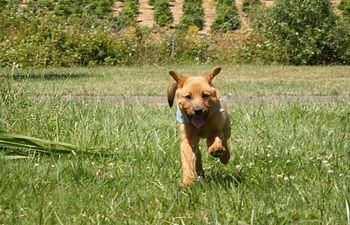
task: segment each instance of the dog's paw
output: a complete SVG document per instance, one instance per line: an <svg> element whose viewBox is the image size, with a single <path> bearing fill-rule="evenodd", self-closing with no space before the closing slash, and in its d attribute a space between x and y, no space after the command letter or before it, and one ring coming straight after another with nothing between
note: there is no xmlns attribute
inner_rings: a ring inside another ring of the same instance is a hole
<svg viewBox="0 0 350 225"><path fill-rule="evenodd" d="M194 182L194 178L192 179L184 178L186 179L183 179L180 185L182 186L180 187L185 187L183 188L191 186Z"/></svg>
<svg viewBox="0 0 350 225"><path fill-rule="evenodd" d="M213 145L209 147L209 152L213 157L218 158L219 158L224 155L224 153L226 150L223 146L219 145Z"/></svg>

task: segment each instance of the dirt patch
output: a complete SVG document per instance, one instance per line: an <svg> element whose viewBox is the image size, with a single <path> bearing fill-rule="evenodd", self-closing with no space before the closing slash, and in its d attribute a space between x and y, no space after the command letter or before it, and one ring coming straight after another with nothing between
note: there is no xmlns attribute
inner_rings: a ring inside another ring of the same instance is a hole
<svg viewBox="0 0 350 225"><path fill-rule="evenodd" d="M183 9L183 0L176 0L172 2L170 2L170 7L173 17L173 22L171 26L172 27L174 27L179 24L180 21L183 14L182 7Z"/></svg>
<svg viewBox="0 0 350 225"><path fill-rule="evenodd" d="M244 12L243 11L243 0L235 0L236 2L236 6L238 14L240 18L241 24L241 28L244 29L248 29L250 28L250 24L248 19L247 18Z"/></svg>
<svg viewBox="0 0 350 225"><path fill-rule="evenodd" d="M139 14L137 19L138 23L142 26L149 27L153 27L154 25L154 6L153 8L150 4L149 6L148 0L139 0Z"/></svg>
<svg viewBox="0 0 350 225"><path fill-rule="evenodd" d="M202 2L202 6L204 10L204 26L202 31L200 32L206 34L208 34L209 33L211 29L211 25L212 25L216 18L216 4L214 0L203 0Z"/></svg>
<svg viewBox="0 0 350 225"><path fill-rule="evenodd" d="M112 10L114 16L119 16L119 15L122 10L122 1L117 0L113 3Z"/></svg>

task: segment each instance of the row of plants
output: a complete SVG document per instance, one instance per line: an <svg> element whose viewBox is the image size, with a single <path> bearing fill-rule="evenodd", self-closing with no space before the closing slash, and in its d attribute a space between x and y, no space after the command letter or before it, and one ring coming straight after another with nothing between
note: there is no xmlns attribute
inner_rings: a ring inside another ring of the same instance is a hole
<svg viewBox="0 0 350 225"><path fill-rule="evenodd" d="M124 29L118 32L111 32L109 27L102 26L88 27L85 24L73 19L67 19L63 23L52 16L24 16L17 13L0 14L0 20L4 22L0 26L0 67L10 67L14 65L21 67L40 67L63 66L67 67L76 66L99 65L120 65L156 63L165 63L184 62L190 59L194 59L199 63L211 61L210 55L205 51L209 46L208 41L201 41L191 36L187 37L187 32L172 34L165 32L160 39L154 39L150 29L132 28Z"/></svg>
<svg viewBox="0 0 350 225"><path fill-rule="evenodd" d="M241 63L275 63L299 65L340 64L350 64L350 36L349 31L350 25L335 14L327 0L319 0L301 3L294 3L295 10L289 10L292 6L289 0L276 0L274 7L264 11L253 22L253 32L236 31L198 38L196 29L176 30L172 32L159 30L156 39L150 29L133 27L112 32L113 23L90 26L88 22L72 18L58 21L55 15L44 15L26 14L16 11L8 11L0 13L0 67L17 65L23 67L106 65L141 64L154 63L165 64L170 63L189 62L206 63L210 62Z"/></svg>
<svg viewBox="0 0 350 225"><path fill-rule="evenodd" d="M183 15L178 26L179 26L180 29L187 29L192 26L196 26L197 27L201 30L203 28L204 24L204 11L202 5L202 0L184 0L183 7Z"/></svg>
<svg viewBox="0 0 350 225"><path fill-rule="evenodd" d="M170 25L173 21L173 17L172 13L170 9L170 0L150 0L149 3L151 5L154 7L154 19L157 25L158 25L161 27L165 27Z"/></svg>
<svg viewBox="0 0 350 225"><path fill-rule="evenodd" d="M79 18L88 17L99 18L104 19L112 17L112 10L113 0L78 0L74 1L64 0L37 0L35 1L31 1L26 7L22 9L24 13L34 14L43 16L50 15L54 15L57 17L65 19L69 17L74 17Z"/></svg>
<svg viewBox="0 0 350 225"><path fill-rule="evenodd" d="M116 30L120 30L126 27L135 25L137 21L136 21L138 14L138 9L139 7L138 0L123 0L122 7L122 9L120 13L116 19L115 17L115 20L114 27L118 29Z"/></svg>
<svg viewBox="0 0 350 225"><path fill-rule="evenodd" d="M338 9L342 10L343 15L349 22L350 20L350 0L343 0L339 3L338 8Z"/></svg>
<svg viewBox="0 0 350 225"><path fill-rule="evenodd" d="M235 30L240 28L240 21L236 6L235 1L227 0L217 0L216 5L217 18L211 26L212 30L218 30L222 32L230 31Z"/></svg>

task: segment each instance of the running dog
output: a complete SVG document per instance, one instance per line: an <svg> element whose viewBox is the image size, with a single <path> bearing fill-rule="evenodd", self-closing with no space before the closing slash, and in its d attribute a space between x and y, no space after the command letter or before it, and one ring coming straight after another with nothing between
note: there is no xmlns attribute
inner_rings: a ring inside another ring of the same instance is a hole
<svg viewBox="0 0 350 225"><path fill-rule="evenodd" d="M177 98L177 107L176 118L179 124L181 139L181 143L180 147L181 153L182 170L183 172L181 185L185 187L191 185L197 177L204 177L204 173L202 165L201 154L198 146L200 138L206 138L209 153L214 157L219 158L222 164L227 164L230 158L230 154L227 141L230 136L230 124L229 115L224 101L221 101L222 96L218 90L212 83L213 78L222 71L220 67L217 67L202 76L190 77L173 70L169 71L170 76L176 81L170 83L168 88L167 95L169 106L172 107L175 97Z"/></svg>

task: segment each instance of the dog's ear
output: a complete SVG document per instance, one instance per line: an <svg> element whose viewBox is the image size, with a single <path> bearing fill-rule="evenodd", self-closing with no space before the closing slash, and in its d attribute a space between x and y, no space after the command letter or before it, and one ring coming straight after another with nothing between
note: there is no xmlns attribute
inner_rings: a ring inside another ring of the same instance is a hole
<svg viewBox="0 0 350 225"><path fill-rule="evenodd" d="M209 72L203 76L208 82L210 84L211 84L213 79L216 75L220 73L221 69L221 67L216 67Z"/></svg>
<svg viewBox="0 0 350 225"><path fill-rule="evenodd" d="M176 71L172 70L170 71L169 72L169 73L177 83L178 87L182 87L182 86L184 82L187 78L187 76L183 75Z"/></svg>
<svg viewBox="0 0 350 225"><path fill-rule="evenodd" d="M176 82L171 82L168 87L167 94L168 102L170 107L172 107L174 101L175 95L177 88L181 88L182 87L184 83L187 78L187 76L185 76L175 71L171 70L169 73Z"/></svg>
<svg viewBox="0 0 350 225"><path fill-rule="evenodd" d="M174 100L177 87L177 83L173 82L171 82L168 87L167 93L167 97L168 101L170 107L172 107Z"/></svg>

